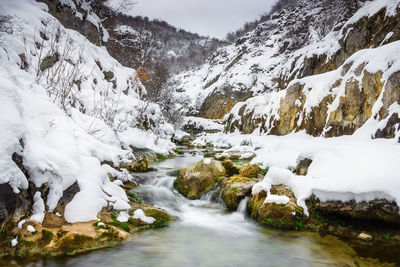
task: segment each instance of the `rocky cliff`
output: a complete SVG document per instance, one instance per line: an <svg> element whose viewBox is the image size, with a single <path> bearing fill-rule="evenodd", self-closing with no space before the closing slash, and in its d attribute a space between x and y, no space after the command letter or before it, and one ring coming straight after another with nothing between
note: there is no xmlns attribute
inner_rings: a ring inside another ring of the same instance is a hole
<svg viewBox="0 0 400 267"><path fill-rule="evenodd" d="M226 132L240 131L244 133L257 132L280 135L303 130L314 136L322 135L327 137L351 134L368 122L370 136L393 138L397 133L399 94L399 65L397 53L399 45L399 1L335 1L321 0L310 3L306 1L282 1L287 3L283 8L272 13L253 30L230 46L222 48L199 70L176 77L175 82L178 98L186 97L190 103L184 111L189 114L209 118L224 118Z"/></svg>

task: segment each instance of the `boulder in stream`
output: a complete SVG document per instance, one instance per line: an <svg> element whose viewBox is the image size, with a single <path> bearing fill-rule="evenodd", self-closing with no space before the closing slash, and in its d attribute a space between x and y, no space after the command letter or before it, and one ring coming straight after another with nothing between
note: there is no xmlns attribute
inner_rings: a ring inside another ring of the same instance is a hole
<svg viewBox="0 0 400 267"><path fill-rule="evenodd" d="M209 158L192 164L187 167L180 170L177 178L174 182L174 185L178 192L190 199L198 199L206 193L215 188L218 184L227 174L226 170L220 162Z"/></svg>
<svg viewBox="0 0 400 267"><path fill-rule="evenodd" d="M253 185L258 182L258 180L241 176L239 175L234 175L223 182L223 186L221 194L224 201L228 209L234 211L238 208L240 201L250 194L252 189Z"/></svg>

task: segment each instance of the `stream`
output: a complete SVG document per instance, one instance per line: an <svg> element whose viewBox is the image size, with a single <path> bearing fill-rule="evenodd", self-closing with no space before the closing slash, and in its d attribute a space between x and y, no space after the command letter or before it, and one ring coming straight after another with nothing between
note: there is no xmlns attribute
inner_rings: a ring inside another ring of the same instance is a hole
<svg viewBox="0 0 400 267"><path fill-rule="evenodd" d="M188 151L183 155L155 164L157 171L141 175L144 183L134 190L147 202L164 209L177 218L170 226L160 229L145 231L134 235L132 240L120 246L73 257L66 257L49 260L41 260L29 263L25 266L111 266L115 267L120 266L297 266L366 266L391 265L377 259L369 258L364 258L355 252L351 246L335 237L329 235L322 237L317 233L287 231L275 229L268 229L260 226L246 216L246 200L242 201L237 212L227 212L221 203L211 203L209 193L200 200L188 200L177 193L173 188L173 183L178 169L203 159L201 151Z"/></svg>

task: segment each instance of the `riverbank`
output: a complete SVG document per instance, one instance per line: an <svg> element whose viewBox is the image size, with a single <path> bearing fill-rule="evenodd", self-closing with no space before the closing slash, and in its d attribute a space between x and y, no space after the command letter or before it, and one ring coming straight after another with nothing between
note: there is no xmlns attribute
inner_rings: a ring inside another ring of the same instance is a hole
<svg viewBox="0 0 400 267"><path fill-rule="evenodd" d="M185 151L175 158L154 164L158 171L141 174L141 182L139 186L130 190L145 202L163 209L177 219L167 227L134 233L126 242L119 246L95 251L87 254L70 257L59 257L47 259L28 258L4 261L0 264L12 266L24 266L29 263L34 263L38 266L109 266L186 266L190 265L205 266L277 266L324 266L328 265L361 266L395 266L397 262L395 256L397 252L389 249L383 252L379 247L358 247L350 242L345 242L334 236L305 231L294 231L261 226L247 216L243 205L235 212L227 211L221 202L212 202L211 194L207 194L200 200L188 200L174 190L173 182L176 178L177 170L203 159L204 149Z"/></svg>

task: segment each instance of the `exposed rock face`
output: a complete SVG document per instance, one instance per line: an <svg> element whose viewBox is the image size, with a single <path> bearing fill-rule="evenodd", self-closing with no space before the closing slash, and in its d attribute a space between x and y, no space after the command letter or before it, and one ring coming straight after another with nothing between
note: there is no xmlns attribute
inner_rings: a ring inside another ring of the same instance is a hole
<svg viewBox="0 0 400 267"><path fill-rule="evenodd" d="M282 196L286 196L289 198L289 202L287 204L265 203L264 202L267 196L267 192L263 191L257 194L253 195L248 205L248 209L251 217L263 225L267 225L284 228L294 229L303 227L303 221L307 219L303 214L303 209L296 204L296 198L291 190L282 185L277 185L271 187L271 194Z"/></svg>
<svg viewBox="0 0 400 267"><path fill-rule="evenodd" d="M333 201L321 202L318 200L311 206L322 214L329 216L334 216L349 220L361 222L366 222L372 224L376 223L393 225L400 226L400 217L399 208L395 202L392 202L382 199L365 202L357 202L353 201L347 202Z"/></svg>
<svg viewBox="0 0 400 267"><path fill-rule="evenodd" d="M216 187L219 182L225 177L227 173L225 169L219 161L208 159L192 164L187 167L180 170L179 173L178 178L174 181L174 185L181 194L190 199L199 199L202 195Z"/></svg>
<svg viewBox="0 0 400 267"><path fill-rule="evenodd" d="M222 198L228 209L235 211L238 207L241 200L250 195L253 186L258 180L245 177L238 175L234 175L223 182L223 186L221 194L222 194Z"/></svg>
<svg viewBox="0 0 400 267"><path fill-rule="evenodd" d="M83 19L79 19L75 14L70 6L64 5L59 1L45 0L40 0L38 1L46 3L49 9L49 13L59 20L64 27L75 30L87 37L89 41L97 45L102 45L102 40L103 34L101 25L97 25L97 26L85 19L88 15L86 10L81 8L77 4L78 11L84 15Z"/></svg>
<svg viewBox="0 0 400 267"><path fill-rule="evenodd" d="M234 107L232 113L225 118L225 132L233 132L237 130L247 134L257 129L265 133L279 135L285 135L289 133L305 130L309 135L331 137L352 134L372 118L382 122L381 128L375 133L375 137L393 138L398 129L399 114L389 111L392 105L400 102L400 81L398 72L385 73L385 66L381 72L377 69L372 71L365 66L374 63L378 58L371 58L369 62L359 62L355 65L354 54L363 50L389 45L400 39L398 28L400 21L400 12L388 17L386 8L382 8L374 14L361 16L346 23L338 23L334 29L337 48L323 52L310 52L315 46L304 47L295 52L288 59L276 80L275 92L266 94L264 99L260 97L253 98ZM306 85L309 77L318 74L321 81L330 75L322 76L328 72L336 72L336 80L332 81L329 88L325 89L320 88L322 84ZM313 99L309 98L309 91L327 90L325 94ZM329 45L322 40L320 46ZM374 105L380 111L373 110ZM350 18L345 16L346 20ZM303 79L298 81L294 79Z"/></svg>
<svg viewBox="0 0 400 267"><path fill-rule="evenodd" d="M355 78L346 81L338 80L330 87L330 92L335 91L340 86L344 86L344 94L339 96L329 93L319 101L318 105L313 106L309 109L306 107L307 97L305 93L306 89L302 83L295 83L288 88L286 94L279 101L278 115L261 115L261 117L253 117L254 111L250 110L246 110L247 106L243 105L239 113L241 120L232 120L236 116L232 113L226 121L227 125L225 131L232 132L238 129L245 133L251 133L254 129L259 128L263 131L277 135L285 135L295 131L305 130L309 134L315 136L323 135L327 137L346 135L351 135L364 124L369 119L374 115L376 119L386 122L385 126L381 130L376 133L376 137L382 137L393 138L395 134L398 117L397 113L389 114L390 106L400 102L400 90L399 73L393 73L388 79L386 85L382 79L382 72L370 73L364 69L365 65L354 66L357 71L350 76ZM373 114L372 109L379 99L384 104L377 115ZM334 111L330 109L335 101L337 107ZM356 81L361 78L361 82Z"/></svg>
<svg viewBox="0 0 400 267"><path fill-rule="evenodd" d="M199 116L210 119L222 119L225 115L225 114L229 113L234 105L240 102L246 101L248 99L252 96L252 91L232 91L231 88L226 87L221 90L216 90L215 93L210 94L205 100L200 108Z"/></svg>

